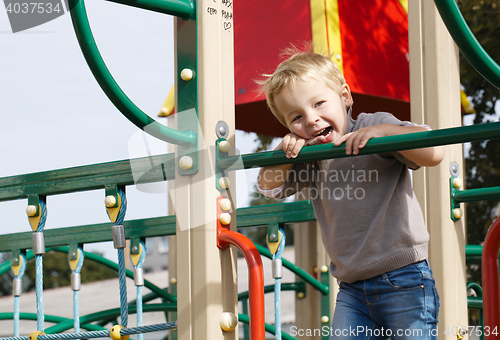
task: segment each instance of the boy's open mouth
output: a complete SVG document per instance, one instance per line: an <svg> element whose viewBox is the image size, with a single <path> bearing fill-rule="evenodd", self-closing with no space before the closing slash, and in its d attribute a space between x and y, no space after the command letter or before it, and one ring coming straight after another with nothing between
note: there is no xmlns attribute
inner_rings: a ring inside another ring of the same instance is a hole
<svg viewBox="0 0 500 340"><path fill-rule="evenodd" d="M330 126L326 128L317 133L315 136L324 136L326 137L330 135L333 130L333 128L334 127Z"/></svg>

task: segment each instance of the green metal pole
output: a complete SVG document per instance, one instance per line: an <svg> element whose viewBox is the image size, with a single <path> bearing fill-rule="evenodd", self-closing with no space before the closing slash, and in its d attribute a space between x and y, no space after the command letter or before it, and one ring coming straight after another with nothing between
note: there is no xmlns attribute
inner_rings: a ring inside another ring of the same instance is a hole
<svg viewBox="0 0 500 340"><path fill-rule="evenodd" d="M500 138L500 122L491 123L421 132L375 138L369 140L365 147L360 150L359 155L373 154L391 152L436 146ZM231 156L220 160L219 165L222 169L231 170L238 170L259 167L298 163L336 158L351 157L345 154L345 144L337 147L332 144L324 144L304 147L296 158L292 159L287 159L283 150L241 155L242 156Z"/></svg>
<svg viewBox="0 0 500 340"><path fill-rule="evenodd" d="M473 189L469 189L461 191L459 190L455 191L453 197L456 203L463 202L472 202L490 200L500 200L500 186L495 187Z"/></svg>
<svg viewBox="0 0 500 340"><path fill-rule="evenodd" d="M455 0L435 0L436 6L447 28L460 50L477 71L487 80L495 86L500 89L500 67L488 54L479 43L471 31L460 12Z"/></svg>
<svg viewBox="0 0 500 340"><path fill-rule="evenodd" d="M144 9L166 14L176 16L182 19L194 19L195 9L195 3L189 0L164 0L160 1L156 0L108 0L108 1Z"/></svg>
<svg viewBox="0 0 500 340"><path fill-rule="evenodd" d="M182 145L193 145L196 141L196 134L192 131L178 131L167 127L157 122L146 114L133 103L122 90L116 82L104 62L96 44L90 27L85 7L84 0L69 0L71 17L77 38L83 54L95 78L112 103L117 107L120 112L138 127L153 136L159 139L170 143Z"/></svg>

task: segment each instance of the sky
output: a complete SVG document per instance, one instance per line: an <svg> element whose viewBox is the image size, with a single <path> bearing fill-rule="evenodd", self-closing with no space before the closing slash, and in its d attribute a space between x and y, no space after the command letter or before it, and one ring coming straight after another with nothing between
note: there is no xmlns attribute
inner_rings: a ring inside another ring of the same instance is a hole
<svg viewBox="0 0 500 340"><path fill-rule="evenodd" d="M146 156L148 152L155 154L168 153L166 144L148 136L140 138L143 133L117 110L99 87L85 61L78 44L69 14L22 32L12 33L6 11L0 8L0 158L0 177L3 177ZM87 12L96 42L107 65L117 82L133 102L150 116L166 124L166 119L156 116L174 82L173 17L104 1L86 1ZM87 192L52 196L47 199L48 213L46 229L109 222L104 206L104 189ZM126 220L168 215L167 193L145 193L130 185L127 189L128 206ZM31 231L25 212L27 199L0 203L0 234ZM249 204L248 195L257 172L238 171L237 205L241 207ZM242 153L253 152L255 136L237 130L237 148ZM85 246L85 250L102 250L108 258L115 258L115 249L109 244ZM142 143L146 138L148 146Z"/></svg>

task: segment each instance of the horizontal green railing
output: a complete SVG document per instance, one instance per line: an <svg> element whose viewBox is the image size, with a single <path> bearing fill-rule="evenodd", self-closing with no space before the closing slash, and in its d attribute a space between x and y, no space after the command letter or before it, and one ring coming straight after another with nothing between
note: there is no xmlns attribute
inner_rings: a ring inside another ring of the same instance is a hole
<svg viewBox="0 0 500 340"><path fill-rule="evenodd" d="M500 186L496 186L498 187L481 188L462 190L457 190L453 192L452 197L456 203L467 202L473 202L491 200L500 200Z"/></svg>
<svg viewBox="0 0 500 340"><path fill-rule="evenodd" d="M487 80L495 86L500 89L500 67L488 54L479 43L471 31L460 12L455 0L435 0L436 6L444 22L456 44L467 59L476 70Z"/></svg>
<svg viewBox="0 0 500 340"><path fill-rule="evenodd" d="M310 201L293 202L243 208L237 209L237 228L263 225L270 223L292 223L315 220L315 216ZM44 230L45 245L49 247L64 246L73 243L77 240L81 244L112 241L111 222L104 223ZM149 218L124 221L125 233L126 238L138 237L143 238L150 237L176 235L176 218L174 214L166 217ZM32 249L32 231L0 235L0 252L6 252L15 249ZM30 230L27 222L26 230Z"/></svg>
<svg viewBox="0 0 500 340"><path fill-rule="evenodd" d="M30 195L36 194L45 196L100 189L104 189L107 184L130 185L170 180L175 178L175 156L173 153L163 155L140 158L69 168L0 178L0 201L4 201L20 199L25 199Z"/></svg>
<svg viewBox="0 0 500 340"><path fill-rule="evenodd" d="M132 102L119 86L111 74L102 57L95 42L88 19L85 7L84 0L69 0L71 9L70 12L74 28L80 47L89 67L100 86L110 100L125 117L142 130L159 139L174 144L189 146L196 144L196 134L192 131L178 131L167 127L151 118ZM182 7L188 2L185 1L175 1L175 3ZM138 1L143 4L154 2L152 1Z"/></svg>
<svg viewBox="0 0 500 340"><path fill-rule="evenodd" d="M178 17L182 19L194 19L195 15L195 2L188 0L121 0L106 0L108 1L126 5L139 8L153 11L174 16Z"/></svg>
<svg viewBox="0 0 500 340"><path fill-rule="evenodd" d="M369 140L365 147L360 150L359 155L372 154L414 149L435 146L493 139L500 139L500 122L491 123L421 132L375 138ZM337 147L332 144L324 144L304 147L296 158L289 159L282 150L248 154L237 156L232 156L226 157L220 160L219 165L221 169L232 170L238 170L252 168L322 160L327 159L349 157L355 157L346 155L345 150L345 144Z"/></svg>

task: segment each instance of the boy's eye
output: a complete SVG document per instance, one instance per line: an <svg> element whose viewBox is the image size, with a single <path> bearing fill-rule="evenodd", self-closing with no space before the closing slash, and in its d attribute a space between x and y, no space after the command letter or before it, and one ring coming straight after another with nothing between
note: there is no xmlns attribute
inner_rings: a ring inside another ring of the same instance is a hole
<svg viewBox="0 0 500 340"><path fill-rule="evenodd" d="M292 119L292 122L296 121L302 117L299 115L295 117Z"/></svg>
<svg viewBox="0 0 500 340"><path fill-rule="evenodd" d="M320 101L316 103L315 106L316 107L317 107L321 106L324 102L325 101Z"/></svg>

